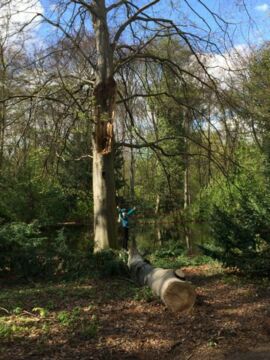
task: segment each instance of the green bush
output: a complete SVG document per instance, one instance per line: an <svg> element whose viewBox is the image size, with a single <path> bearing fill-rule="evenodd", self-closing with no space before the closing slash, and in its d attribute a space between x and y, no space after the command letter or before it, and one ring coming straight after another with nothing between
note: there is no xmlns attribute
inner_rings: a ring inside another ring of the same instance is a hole
<svg viewBox="0 0 270 360"><path fill-rule="evenodd" d="M34 276L41 273L46 263L42 250L46 242L47 238L42 236L39 229L38 224L35 222L31 224L21 223L12 223L4 225L0 228L0 271L8 271L21 276Z"/></svg>
<svg viewBox="0 0 270 360"><path fill-rule="evenodd" d="M183 245L177 242L173 241L166 243L166 246L164 246L154 252L153 255L158 258L175 257L181 255L186 251Z"/></svg>
<svg viewBox="0 0 270 360"><path fill-rule="evenodd" d="M242 164L246 164L246 167L236 168L233 174L229 177L216 179L216 182L211 183L201 196L202 199L200 213L204 215L204 220L209 223L211 230L217 249L213 250L206 247L204 249L205 253L213 256L223 261L225 265L238 268L249 273L254 273L267 274L270 270L270 193L269 183L266 173L265 163L256 159L256 153L249 153L249 156L256 162L250 165L242 154L239 155Z"/></svg>
<svg viewBox="0 0 270 360"><path fill-rule="evenodd" d="M113 276L127 274L128 270L127 266L123 260L125 260L121 257L124 255L120 252L116 252L112 250L105 250L94 255L94 261L96 265L96 268L98 272L101 277Z"/></svg>
<svg viewBox="0 0 270 360"><path fill-rule="evenodd" d="M49 239L43 235L37 222L31 224L21 223L14 223L3 225L0 229L0 273L10 273L19 278L49 278L55 276L60 276L70 279L74 279L86 276L105 277L126 274L128 270L125 264L126 259L122 252L115 252L111 250L104 251L94 254L90 247L84 251L74 249L69 246L68 241L63 230L59 230L54 239Z"/></svg>
<svg viewBox="0 0 270 360"><path fill-rule="evenodd" d="M151 254L150 259L151 263L156 267L171 268L177 268L185 266L193 266L205 264L209 263L213 263L213 259L209 256L201 254L193 255L189 255L188 252L181 243L176 243L178 242L171 241Z"/></svg>

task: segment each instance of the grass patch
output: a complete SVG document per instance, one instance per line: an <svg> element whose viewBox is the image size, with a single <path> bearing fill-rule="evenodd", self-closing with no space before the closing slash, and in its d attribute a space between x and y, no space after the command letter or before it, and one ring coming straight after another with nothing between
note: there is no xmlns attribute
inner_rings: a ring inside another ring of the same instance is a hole
<svg viewBox="0 0 270 360"><path fill-rule="evenodd" d="M110 280L96 280L90 279L82 281L75 281L64 283L35 284L33 287L18 287L2 289L0 295L0 340L7 342L12 341L16 336L16 341L24 342L28 338L35 339L39 341L46 341L52 338L78 339L83 341L97 338L102 325L99 319L98 312L101 304L106 304L107 302L127 299L132 300L137 289L128 279L122 278L114 278Z"/></svg>
<svg viewBox="0 0 270 360"><path fill-rule="evenodd" d="M16 288L2 290L0 294L0 307L4 308L18 315L23 311L21 310L33 311L40 314L42 313L45 317L45 311L54 310L60 307L64 307L67 302L79 300L82 298L92 299L96 297L95 290L92 285L86 284L88 283L83 284L75 282L68 282L70 283L42 284L37 284L33 287L14 287Z"/></svg>
<svg viewBox="0 0 270 360"><path fill-rule="evenodd" d="M81 308L76 307L69 311L62 311L57 314L57 319L61 325L66 328L69 334L76 335L85 340L95 338L97 335L100 326L96 315L87 316Z"/></svg>
<svg viewBox="0 0 270 360"><path fill-rule="evenodd" d="M139 301L150 302L154 300L155 298L155 297L150 288L146 287L141 287L143 288L137 288L133 298L135 299L133 300Z"/></svg>
<svg viewBox="0 0 270 360"><path fill-rule="evenodd" d="M9 324L4 323L6 322L1 321L0 324L0 339L10 339L10 338L13 334L13 327Z"/></svg>

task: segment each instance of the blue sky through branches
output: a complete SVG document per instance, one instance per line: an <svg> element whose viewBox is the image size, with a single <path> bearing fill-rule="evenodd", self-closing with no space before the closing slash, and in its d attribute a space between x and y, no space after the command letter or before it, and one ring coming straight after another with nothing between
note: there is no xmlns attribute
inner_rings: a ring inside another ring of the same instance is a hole
<svg viewBox="0 0 270 360"><path fill-rule="evenodd" d="M204 39L208 39L209 35L216 41L221 52L225 52L233 46L259 45L266 40L270 40L270 1L250 0L162 0L150 10L147 14L158 17L170 18L176 23L185 31L189 33L198 35ZM31 3L37 10L52 19L57 19L57 0L30 0L29 4ZM38 27L34 21L35 26L32 26L37 43L47 42L47 40L53 41L56 36L56 30L45 23ZM15 0L11 0L14 9L18 9L14 14L17 22L23 24L26 18L28 22L31 11L29 6L22 7L23 1ZM124 17L123 12L119 11L111 19L111 26L116 28ZM72 13L72 4L67 11L61 17L61 22L65 27L69 22L69 18ZM143 0L137 0L135 5L139 6L147 3L149 1ZM127 31L123 38L123 40L128 42L131 34ZM0 15L0 26L3 22L3 14L1 19ZM205 51L212 52L213 48L203 50ZM64 5L68 1L60 1ZM108 5L114 1L107 1ZM80 19L75 20L79 23Z"/></svg>

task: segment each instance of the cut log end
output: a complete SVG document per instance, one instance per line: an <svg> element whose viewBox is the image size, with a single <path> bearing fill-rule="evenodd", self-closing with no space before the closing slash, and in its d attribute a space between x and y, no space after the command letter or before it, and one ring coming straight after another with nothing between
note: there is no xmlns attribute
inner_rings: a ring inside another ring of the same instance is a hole
<svg viewBox="0 0 270 360"><path fill-rule="evenodd" d="M162 295L162 299L165 304L171 311L176 312L184 312L190 310L193 306L195 302L196 296L195 290L191 284L184 282L176 281L172 281L164 291Z"/></svg>
<svg viewBox="0 0 270 360"><path fill-rule="evenodd" d="M194 288L190 283L184 281L185 277L181 269L176 270L170 269L155 268L150 264L144 261L134 244L129 250L129 256L128 265L133 276L140 285L148 285L152 290L155 295L159 296L165 305L173 312L182 312L190 310L195 303L196 295Z"/></svg>

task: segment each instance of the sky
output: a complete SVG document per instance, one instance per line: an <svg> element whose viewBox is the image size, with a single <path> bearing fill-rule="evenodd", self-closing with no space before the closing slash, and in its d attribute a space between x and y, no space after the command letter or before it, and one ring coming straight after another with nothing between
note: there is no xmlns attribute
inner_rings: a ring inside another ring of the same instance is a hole
<svg viewBox="0 0 270 360"><path fill-rule="evenodd" d="M218 14L222 19L221 21L218 17L214 18L206 8L197 0L189 0L188 2L184 0L176 0L175 3L180 4L180 12L178 10L178 14L182 11L186 13L189 18L204 29L209 31L208 27L205 25L204 21L210 26L211 31L219 33L222 37L222 29L225 29L225 25L222 20L224 20L230 24L228 29L231 35L232 40L236 46L247 44L257 44L265 40L270 39L270 0L265 1L257 0L245 0L244 2L241 0L203 0L207 7ZM203 22L199 16L201 16L204 20ZM198 16L194 13L196 12L200 15Z"/></svg>
<svg viewBox="0 0 270 360"><path fill-rule="evenodd" d="M221 15L222 19L230 23L228 28L230 33L230 38L236 46L255 45L259 45L265 40L270 40L270 0L245 0L246 8L243 5L241 0L204 0L207 7ZM203 36L210 32L208 26L211 28L211 33L215 33L217 37L223 37L226 24L217 17L212 16L199 0L161 0L159 5L155 9L155 14L164 16L168 14L169 8L168 4L173 4L173 10L170 15L176 22L186 25L188 31L195 32ZM9 8L0 6L0 24L2 35L5 28L5 16L8 12L12 14L9 30L11 32L28 22L37 13L42 13L46 15L52 14L55 8L56 0L11 0L11 5ZM34 21L27 27L28 35L30 32L37 43L44 41L47 36L55 34L55 29L48 29L48 26L38 25L37 21ZM137 0L135 4L145 4L147 0ZM107 1L108 4L113 1Z"/></svg>
<svg viewBox="0 0 270 360"><path fill-rule="evenodd" d="M36 14L44 11L43 7L39 0L11 0L10 2L6 1L6 5L0 4L0 30L1 28L0 38L13 37L18 36L18 32L22 27L22 26L31 22L30 26L24 32L34 32L38 25L38 20L34 18Z"/></svg>

